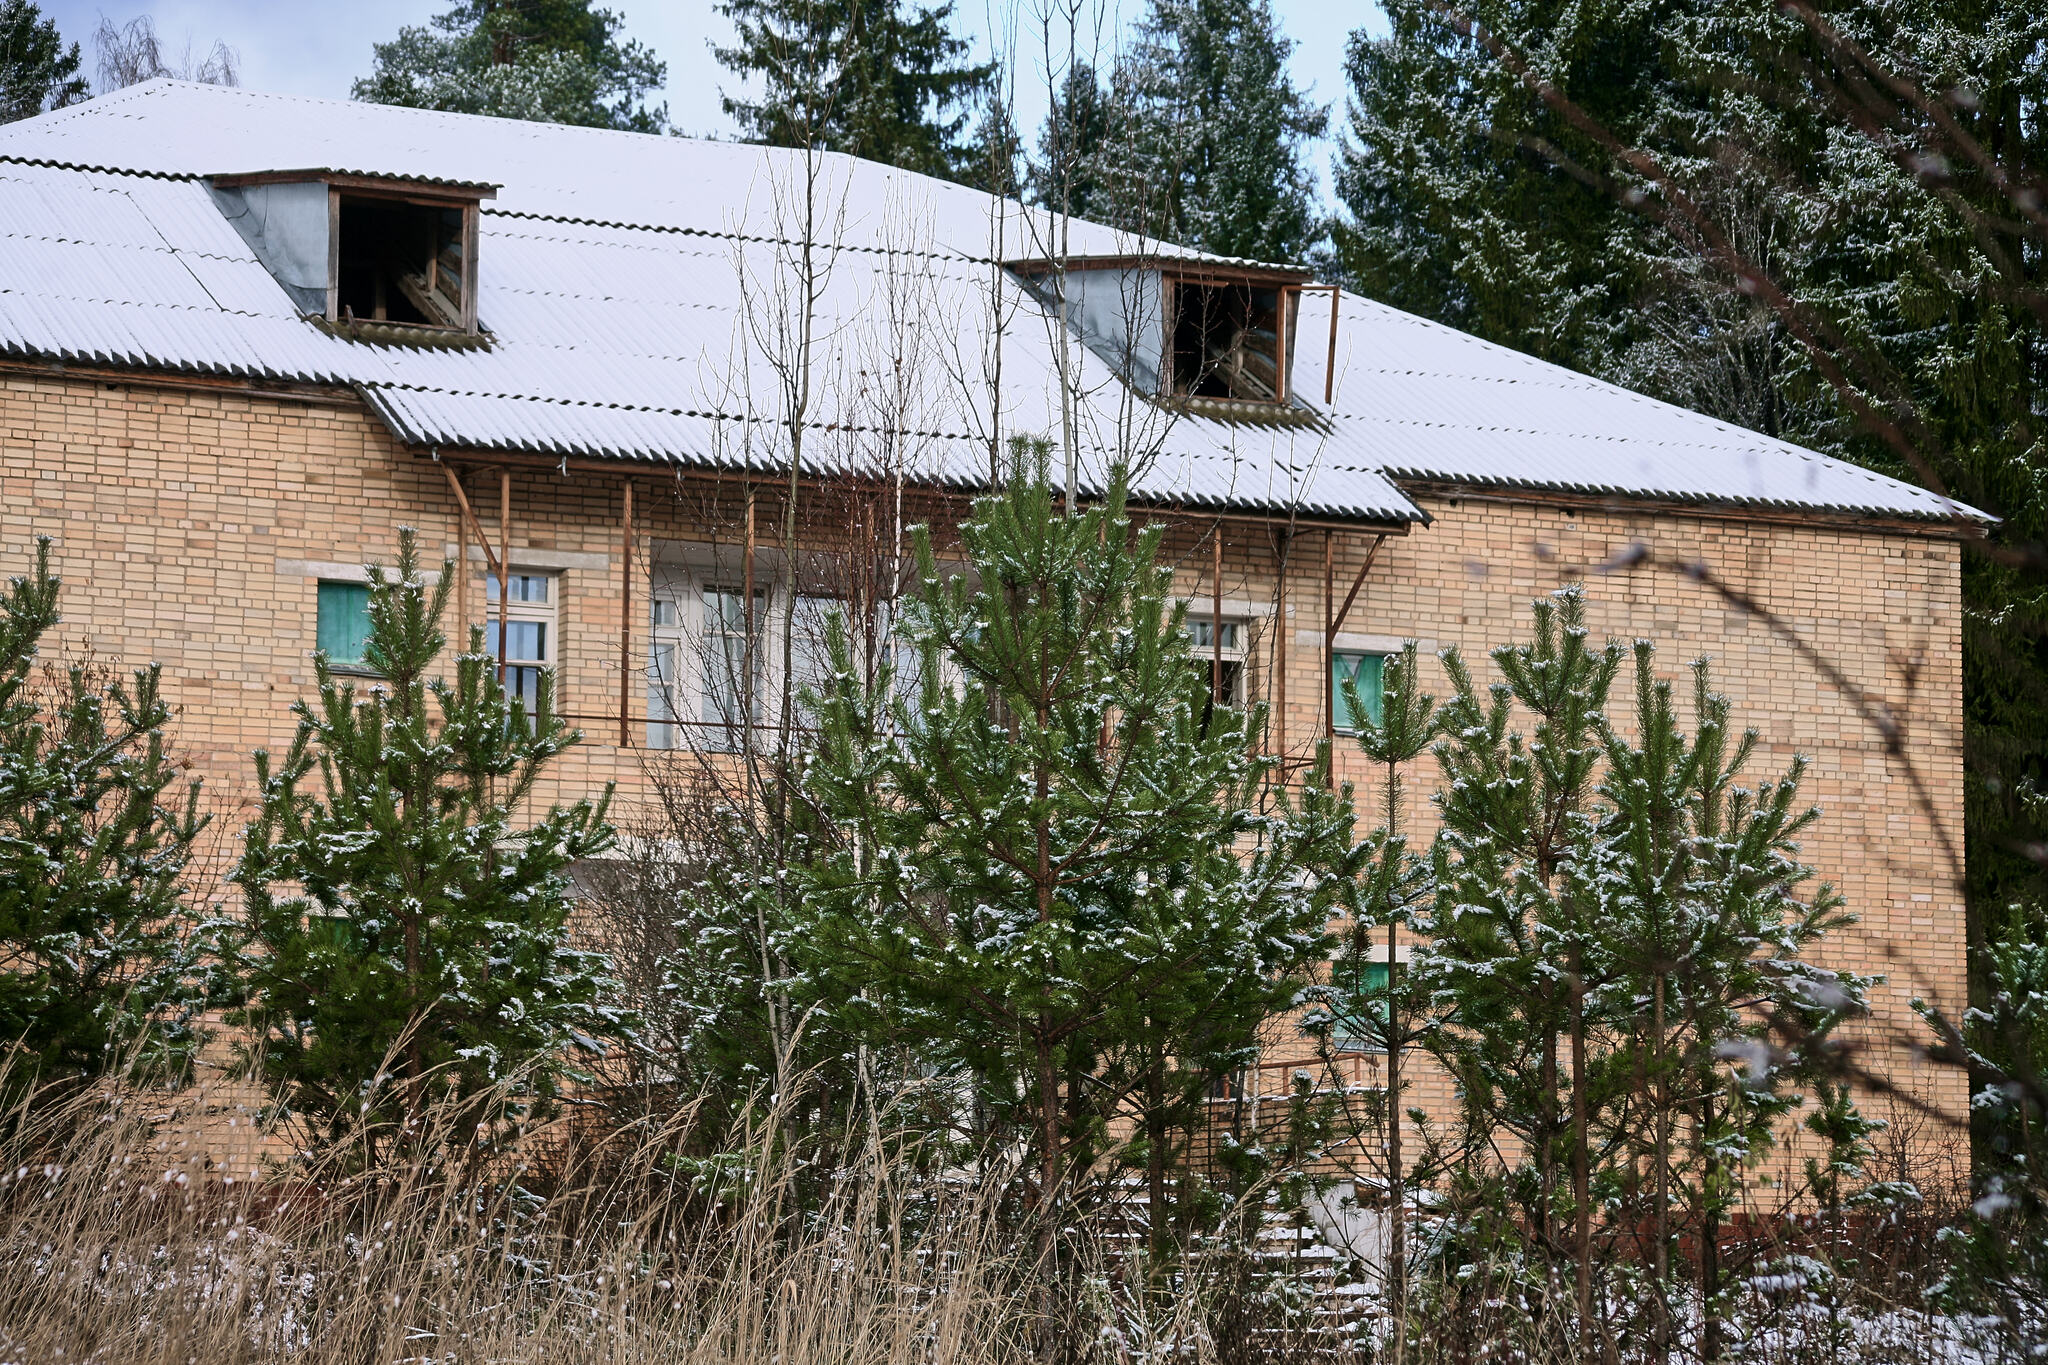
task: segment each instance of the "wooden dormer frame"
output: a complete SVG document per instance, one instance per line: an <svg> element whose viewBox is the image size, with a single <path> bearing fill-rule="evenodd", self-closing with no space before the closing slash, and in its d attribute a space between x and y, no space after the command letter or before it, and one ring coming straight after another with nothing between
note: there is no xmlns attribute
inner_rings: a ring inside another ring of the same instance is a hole
<svg viewBox="0 0 2048 1365"><path fill-rule="evenodd" d="M300 169L210 176L210 182L220 190L275 184L325 184L327 192L327 259L324 319L330 324L341 324L341 215L343 200L377 199L435 210L456 210L461 216L459 235L463 274L458 324L450 326L359 319L355 322L425 334L476 336L479 331L478 302L478 257L481 201L495 198L498 186L479 182L460 182L358 174L319 169Z"/></svg>
<svg viewBox="0 0 2048 1365"><path fill-rule="evenodd" d="M1059 260L1027 258L1005 262L1005 268L1027 279L1044 280L1054 276L1106 271L1147 271L1157 276L1159 375L1157 391L1146 396L1162 403L1211 402L1255 412L1289 409L1292 391L1289 334L1303 293L1331 287L1314 283L1313 273L1293 267L1152 252L1080 256ZM1273 291L1276 301L1273 397L1198 398L1178 390L1174 367L1174 344L1180 292L1188 286ZM1332 346L1335 330L1333 309Z"/></svg>

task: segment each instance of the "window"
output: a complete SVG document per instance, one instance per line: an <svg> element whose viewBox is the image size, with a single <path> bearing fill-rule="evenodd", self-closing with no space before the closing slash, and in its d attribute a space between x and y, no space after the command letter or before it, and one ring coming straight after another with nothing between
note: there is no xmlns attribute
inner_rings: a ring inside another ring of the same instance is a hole
<svg viewBox="0 0 2048 1365"><path fill-rule="evenodd" d="M525 704L530 713L538 704L541 673L555 663L557 612L557 587L553 574L513 572L510 576L510 593L504 605L505 622L503 683L507 691ZM486 574L486 618L484 636L486 653L499 658L499 584L496 574Z"/></svg>
<svg viewBox="0 0 2048 1365"><path fill-rule="evenodd" d="M1359 701L1372 723L1377 724L1382 720L1383 673L1385 656L1379 654L1338 652L1332 655L1332 679L1335 725L1340 732L1354 733L1361 727L1346 695L1344 685L1347 680L1353 684Z"/></svg>
<svg viewBox="0 0 2048 1365"><path fill-rule="evenodd" d="M649 747L683 747L682 727L696 727L695 746L719 751L738 748L739 725L760 720L770 612L768 592L755 590L752 614L753 641L750 652L747 637L748 615L743 587L709 586L690 592L654 596L652 604L652 637L648 670Z"/></svg>
<svg viewBox="0 0 2048 1365"><path fill-rule="evenodd" d="M816 713L802 700L805 689L822 697L831 681L828 641L831 617L848 609L842 598L801 593L787 615L774 592L757 587L752 617L754 642L749 656L744 588L718 584L707 586L684 583L657 588L651 604L651 640L647 657L648 747L660 749L692 748L726 752L739 748L740 725L773 722L780 703L785 629L795 723L800 729L817 725ZM904 643L887 635L888 609L883 607L878 629L895 670L894 695L916 712L920 671L918 656ZM851 639L858 669L867 636Z"/></svg>
<svg viewBox="0 0 2048 1365"><path fill-rule="evenodd" d="M1245 702L1245 622L1227 619L1223 620L1222 649L1217 648L1216 619L1212 616L1203 616L1188 612L1188 640L1195 667L1208 682L1213 696L1226 706L1243 706Z"/></svg>
<svg viewBox="0 0 2048 1365"><path fill-rule="evenodd" d="M1375 1035L1374 1024L1383 1026L1387 1016L1387 994L1390 982L1389 964L1383 960L1352 963L1344 973L1350 978L1341 989L1333 989L1332 1011L1337 1017L1330 1038L1335 1052L1384 1052L1383 1040Z"/></svg>
<svg viewBox="0 0 2048 1365"><path fill-rule="evenodd" d="M471 330L467 218L471 210L459 205L343 193L338 195L334 320L373 321L440 329Z"/></svg>
<svg viewBox="0 0 2048 1365"><path fill-rule="evenodd" d="M1276 403L1285 401L1287 358L1283 350L1284 318L1298 297L1276 284L1242 281L1211 283L1181 279L1172 282L1169 328L1170 392L1176 396Z"/></svg>
<svg viewBox="0 0 2048 1365"><path fill-rule="evenodd" d="M1139 394L1175 403L1218 402L1257 404L1273 411L1242 415L1242 419L1291 423L1311 413L1290 406L1290 375L1301 292L1314 278L1308 272L1276 265L1239 265L1219 260L1198 263L1183 256L1112 254L1017 259L1006 263L1049 315L1061 321L1083 345Z"/></svg>
<svg viewBox="0 0 2048 1365"><path fill-rule="evenodd" d="M361 668L369 632L369 586L364 583L322 580L317 585L316 649L326 654L330 665Z"/></svg>
<svg viewBox="0 0 2048 1365"><path fill-rule="evenodd" d="M207 182L216 205L304 316L353 340L439 346L481 344L477 315L476 261L481 201L495 197L496 186L302 169L212 175Z"/></svg>

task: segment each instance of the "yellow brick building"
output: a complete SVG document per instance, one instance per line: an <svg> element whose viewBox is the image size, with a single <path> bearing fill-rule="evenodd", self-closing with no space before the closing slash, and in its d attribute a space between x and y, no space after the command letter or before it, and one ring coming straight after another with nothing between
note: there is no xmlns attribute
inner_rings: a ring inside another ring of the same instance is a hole
<svg viewBox="0 0 2048 1365"><path fill-rule="evenodd" d="M1141 515L1170 519L1179 579L1234 694L1273 704L1272 750L1301 761L1337 725L1327 679L1418 639L1427 653L1454 644L1490 679L1487 650L1524 635L1531 597L1584 581L1596 635L1653 638L1669 676L1706 654L1740 721L1762 732L1753 779L1809 757L1808 796L1826 810L1805 849L1862 922L1828 948L1830 961L1885 976L1869 1031L1892 1083L1959 1114L1965 1081L1903 1048L1912 998L1963 999L1959 548L1982 517L1911 487L1531 360L1317 284L1301 271L1202 256L847 158L154 83L0 129L0 565L17 572L43 534L66 581L60 649L122 666L161 662L178 717L174 738L230 831L252 796L250 752L288 742L317 645L346 654L367 560L391 555L400 526L467 566L457 596L471 623L504 625L508 667L548 666L587 739L556 771L550 797L618 784L623 812L645 800L650 763L730 733L691 655L751 578L771 619L787 578L777 546L795 464L800 592L861 537L845 489L902 524L955 518L1015 434L1050 439L1055 474L1086 497L1118 457L1135 461ZM1436 769L1426 758L1411 777L1423 833ZM511 602L492 600L498 556L509 555ZM1871 717L1897 724L1890 750Z"/></svg>

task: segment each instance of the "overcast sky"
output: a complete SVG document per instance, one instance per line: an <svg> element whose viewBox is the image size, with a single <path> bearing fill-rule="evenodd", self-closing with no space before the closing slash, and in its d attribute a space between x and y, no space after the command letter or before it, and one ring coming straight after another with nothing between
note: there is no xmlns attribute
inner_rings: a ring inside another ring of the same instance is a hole
<svg viewBox="0 0 2048 1365"><path fill-rule="evenodd" d="M92 64L91 34L103 16L118 24L144 13L154 14L160 34L174 53L188 43L201 55L217 39L227 42L240 56L243 84L249 88L345 98L353 80L371 68L371 43L392 37L401 25L421 23L447 7L447 0L122 0L38 0L44 12L55 18L66 37L84 46L88 71ZM719 89L734 82L710 54L711 44L729 39L729 29L707 0L604 0L604 5L625 17L625 34L649 44L668 65L667 104L677 130L728 137L733 130L719 107ZM1284 31L1298 43L1293 60L1294 75L1320 103L1341 102L1344 45L1350 32L1364 22L1383 30L1384 22L1369 0L1273 0ZM1044 111L1043 78L1022 33L1013 39L1024 54L1016 92L1021 124L1034 130ZM1008 26L997 17L1011 8L981 0L956 0L956 24L973 35L985 55L990 46L990 29ZM1124 18L1141 11L1144 0L1121 0ZM1326 154L1315 157L1327 191Z"/></svg>

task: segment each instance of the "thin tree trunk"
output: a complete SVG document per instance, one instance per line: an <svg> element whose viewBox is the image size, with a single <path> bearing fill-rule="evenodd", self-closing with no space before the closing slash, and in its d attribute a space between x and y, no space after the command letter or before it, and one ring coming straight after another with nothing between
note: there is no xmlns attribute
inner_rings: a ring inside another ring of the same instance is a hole
<svg viewBox="0 0 2048 1365"><path fill-rule="evenodd" d="M1406 1251L1405 1246L1405 1179L1401 1123L1401 1042L1395 979L1396 965L1397 929L1391 919L1388 926L1387 1058L1389 1203L1391 1220L1388 1265L1389 1300L1392 1323L1392 1359L1395 1365L1401 1365L1405 1344Z"/></svg>
<svg viewBox="0 0 2048 1365"><path fill-rule="evenodd" d="M1668 1105L1669 1090L1664 1068L1665 1024L1665 979L1661 972L1653 980L1653 1057L1656 1118L1655 1162L1653 1176L1655 1197L1653 1266L1658 1295L1656 1353L1658 1361L1668 1361L1672 1336L1669 1306L1668 1220L1670 1121Z"/></svg>
<svg viewBox="0 0 2048 1365"><path fill-rule="evenodd" d="M1721 1325L1716 1300L1720 1275L1718 1249L1718 1216L1715 1187L1719 1165L1712 1155L1711 1137L1713 1109L1713 1097L1710 1089L1701 1100L1699 1141L1702 1157L1700 1239L1700 1283L1702 1306L1701 1361L1716 1362L1721 1356Z"/></svg>
<svg viewBox="0 0 2048 1365"><path fill-rule="evenodd" d="M1155 1291L1162 1282L1169 1241L1166 1213L1166 1150L1167 1128L1164 1091L1165 1045L1155 1036L1148 1061L1147 1090L1147 1213L1151 1255L1151 1279Z"/></svg>
<svg viewBox="0 0 2048 1365"><path fill-rule="evenodd" d="M1571 1004L1573 1190L1575 1209L1574 1247L1577 1309L1581 1333L1592 1331L1593 1299L1590 1212L1587 1058L1585 1011L1585 991L1580 953L1574 952Z"/></svg>

